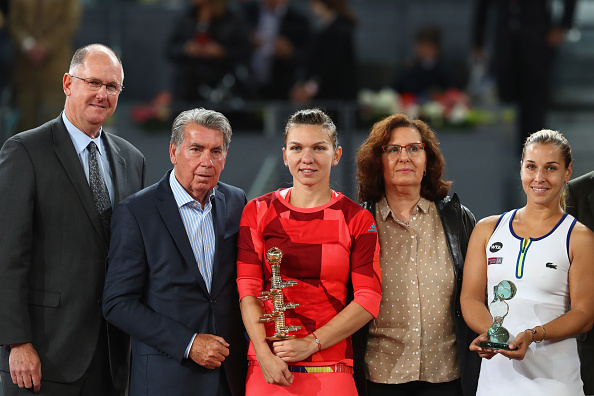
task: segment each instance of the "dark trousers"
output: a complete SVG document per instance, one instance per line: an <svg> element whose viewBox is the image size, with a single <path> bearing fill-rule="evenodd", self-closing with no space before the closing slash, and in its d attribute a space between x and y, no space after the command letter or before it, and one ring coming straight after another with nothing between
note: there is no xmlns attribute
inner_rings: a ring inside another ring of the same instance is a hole
<svg viewBox="0 0 594 396"><path fill-rule="evenodd" d="M227 376L224 370L223 366L221 366L220 369L221 370L220 377L220 385L218 391L218 396L232 396L232 394L227 380Z"/></svg>
<svg viewBox="0 0 594 396"><path fill-rule="evenodd" d="M416 381L400 384L384 384L367 381L367 392L368 396L392 396L396 395L401 396L463 396L463 393L461 385L461 380L458 379L450 382L436 383L432 383L420 381Z"/></svg>
<svg viewBox="0 0 594 396"><path fill-rule="evenodd" d="M89 367L83 376L78 380L72 383L61 383L44 380L42 377L40 392L34 395L41 396L122 396L123 392L116 391L112 383L108 357L107 344L107 338L104 331L102 331L94 354ZM34 394L32 390L19 387L13 383L9 372L0 372L2 380L2 396L30 396ZM43 377L43 364L41 369Z"/></svg>

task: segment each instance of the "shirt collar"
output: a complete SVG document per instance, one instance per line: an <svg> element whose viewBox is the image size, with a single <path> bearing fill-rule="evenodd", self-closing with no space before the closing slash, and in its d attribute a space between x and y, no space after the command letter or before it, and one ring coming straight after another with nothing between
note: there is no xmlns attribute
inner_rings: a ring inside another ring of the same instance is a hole
<svg viewBox="0 0 594 396"><path fill-rule="evenodd" d="M169 180L178 208L180 208L190 203L197 202L201 209L200 203L193 198L181 185L176 179L174 169L173 169L170 174ZM207 210L211 205L211 203L215 196L216 186L206 194L208 194L208 199L203 210Z"/></svg>
<svg viewBox="0 0 594 396"><path fill-rule="evenodd" d="M379 213L383 221L386 221L387 217L391 214L394 219L398 218L394 214L388 204L387 199L384 195L377 203L379 209ZM429 210L430 201L422 197L417 201L416 209L412 212L419 211L424 214L427 214Z"/></svg>
<svg viewBox="0 0 594 396"><path fill-rule="evenodd" d="M99 131L96 138L92 139L86 134L79 129L69 120L64 112L62 112L62 119L73 142L76 150L77 155L79 155L87 148L88 144L92 141L97 145L98 149L100 155L103 155L103 149L101 139L102 131L101 127Z"/></svg>

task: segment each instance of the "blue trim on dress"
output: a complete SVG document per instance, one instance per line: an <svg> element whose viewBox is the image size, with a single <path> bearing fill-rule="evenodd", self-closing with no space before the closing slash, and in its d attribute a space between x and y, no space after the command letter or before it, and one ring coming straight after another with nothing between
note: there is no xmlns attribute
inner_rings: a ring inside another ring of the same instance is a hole
<svg viewBox="0 0 594 396"><path fill-rule="evenodd" d="M567 237L566 246L566 250L567 256L571 267L571 261L569 257L569 250L570 236L575 225L577 221L578 220L574 218L572 223L568 230Z"/></svg>

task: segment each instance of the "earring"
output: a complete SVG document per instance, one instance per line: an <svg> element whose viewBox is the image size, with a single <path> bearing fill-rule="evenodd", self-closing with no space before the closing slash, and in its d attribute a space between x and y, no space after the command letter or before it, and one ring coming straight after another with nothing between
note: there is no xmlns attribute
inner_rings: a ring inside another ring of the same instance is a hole
<svg viewBox="0 0 594 396"><path fill-rule="evenodd" d="M332 163L332 166L336 166L337 164L336 160L335 162L334 160Z"/></svg>
<svg viewBox="0 0 594 396"><path fill-rule="evenodd" d="M423 174L424 177L426 174L426 169L424 169Z"/></svg>

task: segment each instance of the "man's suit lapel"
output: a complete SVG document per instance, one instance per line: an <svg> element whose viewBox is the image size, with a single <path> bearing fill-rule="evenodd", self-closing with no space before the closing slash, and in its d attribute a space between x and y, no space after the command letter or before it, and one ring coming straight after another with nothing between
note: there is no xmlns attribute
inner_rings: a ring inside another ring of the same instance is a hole
<svg viewBox="0 0 594 396"><path fill-rule="evenodd" d="M97 208L96 208L92 194L82 166L78 157L73 143L63 122L60 115L52 125L52 129L53 141L55 145L55 152L64 169L72 183L85 209L90 220L98 233L103 239L107 247L108 241L101 224Z"/></svg>
<svg viewBox="0 0 594 396"><path fill-rule="evenodd" d="M204 293L208 295L208 291L206 285L197 265L187 233L180 215L179 210L169 183L169 179L170 171L160 181L156 191L156 206L173 240L177 246L188 266L190 271L194 276Z"/></svg>
<svg viewBox="0 0 594 396"><path fill-rule="evenodd" d="M120 149L109 135L105 131L102 135L105 149L109 159L113 177L114 195L114 206L127 197L126 192L130 190L127 184L126 160L120 154Z"/></svg>
<svg viewBox="0 0 594 396"><path fill-rule="evenodd" d="M217 280L221 280L223 278L219 275L221 263L221 252L225 235L226 203L226 198L223 192L217 188L215 195L215 199L213 211L213 219L215 235L215 253L213 263L213 274L212 279L211 292L215 292L215 288L219 286Z"/></svg>

